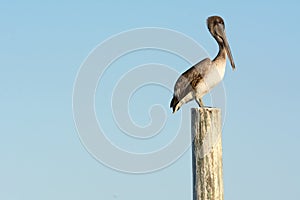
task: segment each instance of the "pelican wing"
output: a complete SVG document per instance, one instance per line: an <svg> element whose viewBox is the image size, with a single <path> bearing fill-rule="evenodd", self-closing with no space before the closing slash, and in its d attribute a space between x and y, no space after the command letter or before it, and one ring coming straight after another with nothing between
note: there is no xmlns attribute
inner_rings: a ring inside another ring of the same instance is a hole
<svg viewBox="0 0 300 200"><path fill-rule="evenodd" d="M208 58L206 58L190 68L179 77L175 85L174 90L174 96L176 96L179 101L183 98L190 92L196 89L196 87L198 84L205 76L208 72L210 68L211 64L211 60Z"/></svg>

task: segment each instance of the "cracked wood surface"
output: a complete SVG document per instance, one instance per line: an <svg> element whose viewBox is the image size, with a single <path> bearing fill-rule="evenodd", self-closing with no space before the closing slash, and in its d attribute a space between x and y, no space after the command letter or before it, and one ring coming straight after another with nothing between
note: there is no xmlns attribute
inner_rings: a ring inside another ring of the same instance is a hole
<svg viewBox="0 0 300 200"><path fill-rule="evenodd" d="M192 108L192 144L193 188L193 200L223 200L224 198L223 180L222 163L222 129L221 110L217 108Z"/></svg>

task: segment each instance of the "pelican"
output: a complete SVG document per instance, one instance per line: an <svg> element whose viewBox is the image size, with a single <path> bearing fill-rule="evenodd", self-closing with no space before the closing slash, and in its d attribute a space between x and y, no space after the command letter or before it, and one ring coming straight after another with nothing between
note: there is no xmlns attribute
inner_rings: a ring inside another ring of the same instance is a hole
<svg viewBox="0 0 300 200"><path fill-rule="evenodd" d="M207 25L210 33L214 37L217 42L219 46L219 51L217 55L213 60L206 58L196 64L182 74L181 74L175 84L173 97L170 103L170 108L172 108L174 113L179 110L182 105L190 101L195 100L200 107L204 107L202 97L206 94L215 86L222 81L225 73L226 59L226 55L229 59L233 70L235 69L235 65L228 42L226 37L224 21L221 17L217 16L212 16L207 19Z"/></svg>

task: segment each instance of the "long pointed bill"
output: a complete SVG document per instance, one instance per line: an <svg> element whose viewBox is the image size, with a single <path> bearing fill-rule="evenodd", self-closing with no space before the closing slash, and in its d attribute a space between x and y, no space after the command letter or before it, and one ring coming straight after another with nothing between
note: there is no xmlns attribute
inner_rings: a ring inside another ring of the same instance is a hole
<svg viewBox="0 0 300 200"><path fill-rule="evenodd" d="M233 70L235 69L235 65L232 54L231 53L230 46L229 46L227 38L225 33L224 26L224 25L219 24L219 25L215 27L217 28L215 30L218 36L222 38L224 45L227 55L227 56L229 59Z"/></svg>
<svg viewBox="0 0 300 200"><path fill-rule="evenodd" d="M231 50L226 37L225 33L224 32L223 37L224 44L226 51L227 55L229 59L233 70L235 70L235 65L232 54L231 55Z"/></svg>

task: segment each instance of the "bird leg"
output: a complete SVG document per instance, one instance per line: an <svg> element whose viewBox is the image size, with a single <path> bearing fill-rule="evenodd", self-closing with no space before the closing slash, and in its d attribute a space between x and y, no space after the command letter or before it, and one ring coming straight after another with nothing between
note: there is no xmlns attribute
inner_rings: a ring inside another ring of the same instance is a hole
<svg viewBox="0 0 300 200"><path fill-rule="evenodd" d="M199 106L200 107L204 108L205 107L201 98L196 98L196 101Z"/></svg>

